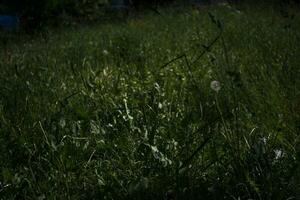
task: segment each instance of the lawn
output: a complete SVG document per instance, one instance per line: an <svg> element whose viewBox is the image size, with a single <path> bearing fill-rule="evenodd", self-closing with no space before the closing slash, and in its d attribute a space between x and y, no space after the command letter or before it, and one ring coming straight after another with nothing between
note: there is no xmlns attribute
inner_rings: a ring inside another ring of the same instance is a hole
<svg viewBox="0 0 300 200"><path fill-rule="evenodd" d="M1 33L0 64L0 200L15 199L150 199L256 199L267 200L300 199L300 16L296 9L288 8L283 12L273 8L249 7L235 8L228 5L221 5L195 9L177 7L159 9L160 15L149 10L142 13L129 14L128 18L117 21L44 30L40 35L30 36Z"/></svg>

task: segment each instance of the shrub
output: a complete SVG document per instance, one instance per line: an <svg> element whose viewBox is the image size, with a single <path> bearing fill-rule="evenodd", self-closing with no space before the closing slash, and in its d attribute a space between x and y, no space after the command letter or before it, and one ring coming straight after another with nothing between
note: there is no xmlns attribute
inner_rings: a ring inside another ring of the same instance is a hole
<svg viewBox="0 0 300 200"><path fill-rule="evenodd" d="M81 17L87 19L94 19L98 17L102 14L100 10L101 6L107 4L107 0L80 0L76 1L68 0L26 0L22 1L14 0L4 0L0 5L0 12L7 14L15 14L21 17L22 20L26 27L33 28L50 21L57 20L59 16L66 12L69 15Z"/></svg>

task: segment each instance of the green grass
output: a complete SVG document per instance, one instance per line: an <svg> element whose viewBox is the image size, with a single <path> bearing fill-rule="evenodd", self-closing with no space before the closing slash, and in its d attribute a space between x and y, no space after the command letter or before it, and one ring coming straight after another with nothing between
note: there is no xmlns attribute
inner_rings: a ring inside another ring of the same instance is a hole
<svg viewBox="0 0 300 200"><path fill-rule="evenodd" d="M161 10L162 16L149 13L129 18L126 22L84 26L59 30L49 29L47 33L34 39L30 37L15 41L15 36L3 36L0 52L0 199L163 199L167 192L171 190L176 199L300 199L300 140L299 136L300 128L300 66L300 15L285 18L277 10L248 8L240 12L228 6L220 6L198 10L173 8ZM222 86L218 93L209 86L215 80L219 81Z"/></svg>

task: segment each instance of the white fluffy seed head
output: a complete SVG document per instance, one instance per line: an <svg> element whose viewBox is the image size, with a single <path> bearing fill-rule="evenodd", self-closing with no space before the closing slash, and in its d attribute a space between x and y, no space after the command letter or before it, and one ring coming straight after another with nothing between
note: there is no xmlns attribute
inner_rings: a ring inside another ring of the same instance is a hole
<svg viewBox="0 0 300 200"><path fill-rule="evenodd" d="M221 89L221 86L219 81L213 80L215 81L212 81L210 85L211 89L217 92Z"/></svg>

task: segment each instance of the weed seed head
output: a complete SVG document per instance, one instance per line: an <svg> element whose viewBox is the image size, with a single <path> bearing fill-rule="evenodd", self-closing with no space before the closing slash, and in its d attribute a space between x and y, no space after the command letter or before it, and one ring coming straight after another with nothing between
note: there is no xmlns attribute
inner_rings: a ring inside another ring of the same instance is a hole
<svg viewBox="0 0 300 200"><path fill-rule="evenodd" d="M210 85L211 89L217 92L221 89L221 86L219 81L213 80L215 81L212 81Z"/></svg>

